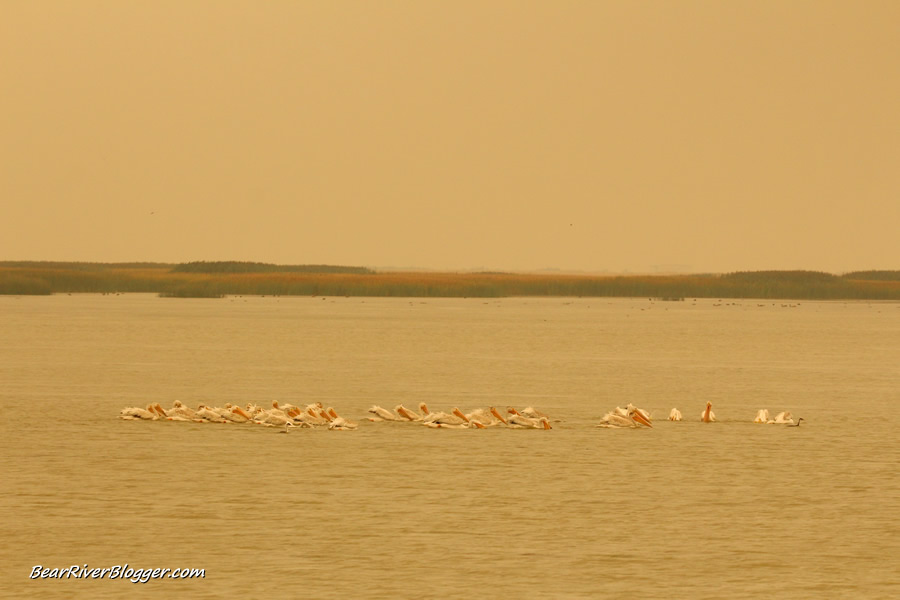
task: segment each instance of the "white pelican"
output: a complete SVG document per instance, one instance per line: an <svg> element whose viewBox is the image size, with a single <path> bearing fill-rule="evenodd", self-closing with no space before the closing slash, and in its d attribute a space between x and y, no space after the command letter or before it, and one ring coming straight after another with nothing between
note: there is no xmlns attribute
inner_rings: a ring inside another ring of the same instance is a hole
<svg viewBox="0 0 900 600"><path fill-rule="evenodd" d="M293 407L286 411L279 407L277 401L273 401L273 408L267 411L260 409L251 417L254 423L270 426L275 426L279 427L289 422L296 426L298 420L301 426L309 426L305 419L306 415L301 415L298 407Z"/></svg>
<svg viewBox="0 0 900 600"><path fill-rule="evenodd" d="M611 428L623 428L627 427L634 428L642 425L652 428L652 424L639 409L631 407L626 412L624 416L620 413L618 408L604 416L598 427Z"/></svg>
<svg viewBox="0 0 900 600"><path fill-rule="evenodd" d="M197 417L203 421L208 422L214 422L223 423L228 422L226 419L205 405L200 404L196 412Z"/></svg>
<svg viewBox="0 0 900 600"><path fill-rule="evenodd" d="M711 402L707 402L706 407L701 414L701 422L708 423L716 421L715 415L711 409Z"/></svg>
<svg viewBox="0 0 900 600"><path fill-rule="evenodd" d="M371 413L382 420L389 421L401 421L405 419L380 406L374 405L369 408L367 412Z"/></svg>
<svg viewBox="0 0 900 600"><path fill-rule="evenodd" d="M328 430L353 430L357 428L357 424L348 421L343 418L338 416L332 421L328 424Z"/></svg>
<svg viewBox="0 0 900 600"><path fill-rule="evenodd" d="M794 423L791 413L788 411L784 412L777 414L773 422L775 424L790 424Z"/></svg>
<svg viewBox="0 0 900 600"><path fill-rule="evenodd" d="M292 419L291 419L282 413L274 412L264 412L257 415L253 422L259 424L275 427L279 427L284 426L288 423L293 423Z"/></svg>
<svg viewBox="0 0 900 600"><path fill-rule="evenodd" d="M760 409L757 413L753 423L764 423L762 424L768 423L770 419L769 412L767 409Z"/></svg>
<svg viewBox="0 0 900 600"><path fill-rule="evenodd" d="M227 420L231 420L229 417L231 414L232 405L230 403L226 403L225 407L207 407L208 409L222 417Z"/></svg>
<svg viewBox="0 0 900 600"><path fill-rule="evenodd" d="M474 428L483 429L487 427L499 424L502 421L489 414L483 409L479 408L470 413L464 414L459 408L454 407L449 418L439 420L445 424L454 425L463 428ZM512 421L503 420L503 424L508 424ZM496 413L496 409L492 407L491 410ZM457 419L463 421L458 423ZM527 419L519 415L522 419Z"/></svg>
<svg viewBox="0 0 900 600"><path fill-rule="evenodd" d="M488 411L482 408L478 408L471 412L464 415L469 422L473 422L485 427L490 426L494 426L502 423Z"/></svg>
<svg viewBox="0 0 900 600"><path fill-rule="evenodd" d="M165 420L176 421L188 421L195 420L197 417L189 418L178 412L171 411L167 411L158 403L152 404L153 412Z"/></svg>
<svg viewBox="0 0 900 600"><path fill-rule="evenodd" d="M528 406L518 413L529 418L536 419L545 418L550 419L549 415L537 410L530 406Z"/></svg>
<svg viewBox="0 0 900 600"><path fill-rule="evenodd" d="M451 414L442 412L434 413L430 413L423 418L423 422L427 425L432 423L442 425L463 425L468 423L467 419L458 408L454 408Z"/></svg>
<svg viewBox="0 0 900 600"><path fill-rule="evenodd" d="M414 410L407 408L401 404L394 407L394 412L404 419L411 421L419 421L423 420L423 416Z"/></svg>
<svg viewBox="0 0 900 600"><path fill-rule="evenodd" d="M279 416L290 419L285 409L279 406L278 400L272 400L272 408L267 411L270 415L275 415Z"/></svg>
<svg viewBox="0 0 900 600"><path fill-rule="evenodd" d="M622 417L627 417L630 411L634 411L635 413L640 414L643 418L649 422L652 422L652 420L649 412L643 409L636 407L630 402L625 408L619 407L618 406L612 411L608 414L615 414Z"/></svg>
<svg viewBox="0 0 900 600"><path fill-rule="evenodd" d="M670 413L669 417L667 418L671 421L681 421L682 419L682 414L677 408L673 408Z"/></svg>
<svg viewBox="0 0 900 600"><path fill-rule="evenodd" d="M240 423L244 423L252 421L252 417L239 406L233 406L228 410L218 413L223 417L231 422Z"/></svg>
<svg viewBox="0 0 900 600"><path fill-rule="evenodd" d="M193 420L197 419L196 411L186 406L179 400L175 400L172 407L165 411L169 420Z"/></svg>
<svg viewBox="0 0 900 600"><path fill-rule="evenodd" d="M551 429L548 417L533 418L527 417L519 413L511 414L508 420L509 426L516 428L523 428L542 429L547 430Z"/></svg>
<svg viewBox="0 0 900 600"><path fill-rule="evenodd" d="M612 411L608 414L615 414L622 417L627 417L629 411L633 411L640 414L643 418L647 420L652 422L649 412L643 409L636 407L630 402L625 408L619 407L618 406Z"/></svg>
<svg viewBox="0 0 900 600"><path fill-rule="evenodd" d="M156 420L160 417L156 414L152 404L148 404L145 410L138 407L131 407L123 408L120 412L119 418L126 420Z"/></svg>

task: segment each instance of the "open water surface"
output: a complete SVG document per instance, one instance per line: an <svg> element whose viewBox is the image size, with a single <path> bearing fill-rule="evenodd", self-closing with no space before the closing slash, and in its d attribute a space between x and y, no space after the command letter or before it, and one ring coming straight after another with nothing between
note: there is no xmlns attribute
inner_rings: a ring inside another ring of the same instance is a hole
<svg viewBox="0 0 900 600"><path fill-rule="evenodd" d="M651 302L645 299L499 299L241 298L182 300L135 294L0 298L0 515L0 596L13 598L226 597L265 598L895 598L900 596L900 308L897 303L726 301ZM191 406L321 402L361 425L357 431L296 430L285 436L262 426L121 421L119 409L158 401L167 408L178 398ZM550 430L433 430L414 423L364 423L368 406L416 405L423 400L434 410L533 406L561 420ZM34 565L108 567L127 563L134 568L203 568L204 580L29 580ZM608 410L631 402L654 413L654 429L608 430L594 427ZM759 408L805 417L800 428L751 423ZM703 425L698 417L709 400L719 422ZM686 416L679 424L664 420L673 406Z"/></svg>

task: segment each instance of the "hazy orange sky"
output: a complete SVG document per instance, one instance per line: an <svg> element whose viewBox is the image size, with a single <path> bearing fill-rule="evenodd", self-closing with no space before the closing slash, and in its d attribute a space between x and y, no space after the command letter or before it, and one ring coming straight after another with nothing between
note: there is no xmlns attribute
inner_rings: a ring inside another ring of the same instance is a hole
<svg viewBox="0 0 900 600"><path fill-rule="evenodd" d="M900 268L900 2L894 1L559 1L344 2L110 1L53 2L2 0L0 9L0 260L158 261L235 260L447 269L697 271L806 268L834 272Z"/></svg>

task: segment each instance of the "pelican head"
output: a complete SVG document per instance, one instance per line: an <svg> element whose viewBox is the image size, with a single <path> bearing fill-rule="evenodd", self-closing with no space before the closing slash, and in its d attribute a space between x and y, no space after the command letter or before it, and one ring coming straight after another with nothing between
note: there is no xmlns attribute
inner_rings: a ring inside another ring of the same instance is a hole
<svg viewBox="0 0 900 600"><path fill-rule="evenodd" d="M401 404L395 407L394 410L402 417L410 421L416 420L416 416L410 411L405 407Z"/></svg>
<svg viewBox="0 0 900 600"><path fill-rule="evenodd" d="M496 418L500 421L505 424L508 424L507 420L498 412L496 408L492 406L491 408L490 406L490 413Z"/></svg>
<svg viewBox="0 0 900 600"><path fill-rule="evenodd" d="M629 416L635 421L647 427L653 428L650 422L639 410L635 409L631 409L629 412Z"/></svg>
<svg viewBox="0 0 900 600"><path fill-rule="evenodd" d="M462 419L464 422L469 423L470 420L464 415L458 407L454 407L453 411L452 409L452 414Z"/></svg>

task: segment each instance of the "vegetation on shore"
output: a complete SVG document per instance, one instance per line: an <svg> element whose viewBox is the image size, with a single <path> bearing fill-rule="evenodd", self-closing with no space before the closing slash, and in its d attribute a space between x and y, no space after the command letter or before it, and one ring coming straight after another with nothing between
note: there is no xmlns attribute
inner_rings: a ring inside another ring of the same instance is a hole
<svg viewBox="0 0 900 600"><path fill-rule="evenodd" d="M375 274L373 270L363 267L324 265L282 265L254 262L226 261L210 262L200 261L181 263L171 267L172 272L181 273L340 273Z"/></svg>
<svg viewBox="0 0 900 600"><path fill-rule="evenodd" d="M222 297L228 295L384 296L397 297L500 297L521 296L710 298L900 300L900 271L873 271L849 273L841 276L813 271L763 271L722 274L614 276L546 274L376 272L358 267L338 267L309 265L293 266L268 265L260 263L188 263L177 265L153 263L82 263L0 262L0 294L27 295L61 293L155 293L167 297Z"/></svg>

